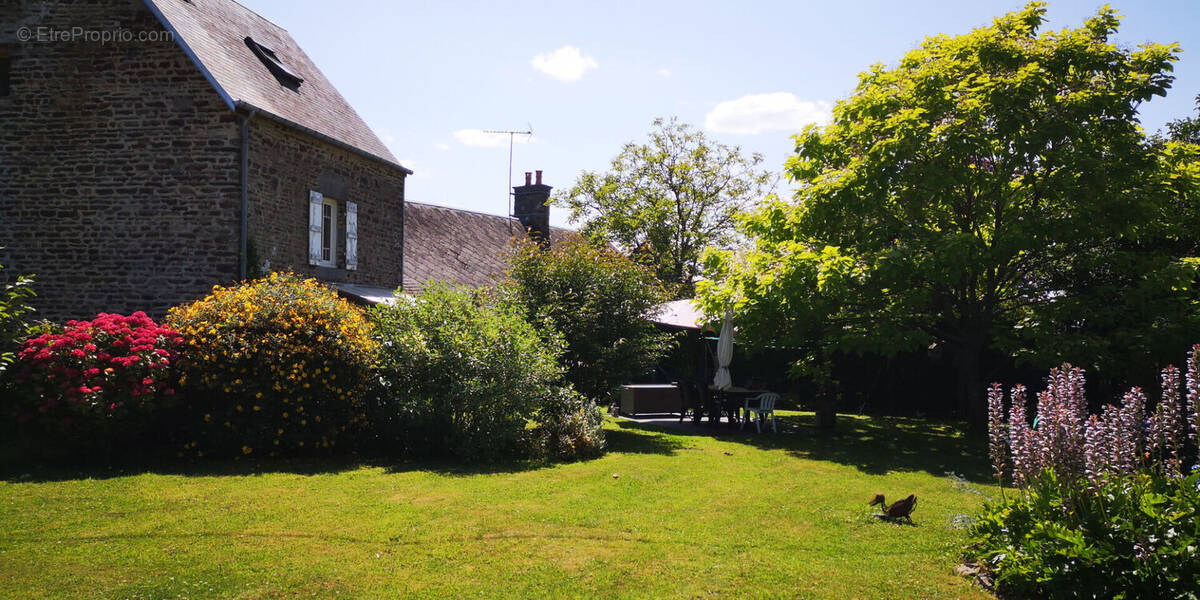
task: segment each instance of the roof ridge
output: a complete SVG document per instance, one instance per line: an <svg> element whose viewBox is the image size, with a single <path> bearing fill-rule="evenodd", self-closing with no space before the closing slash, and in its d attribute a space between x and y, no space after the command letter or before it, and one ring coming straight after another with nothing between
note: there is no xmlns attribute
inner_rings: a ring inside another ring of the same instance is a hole
<svg viewBox="0 0 1200 600"><path fill-rule="evenodd" d="M504 220L519 221L516 217L500 215L486 212L443 205L411 200L406 198L405 201L406 204L414 204L455 211L502 219Z"/></svg>
<svg viewBox="0 0 1200 600"><path fill-rule="evenodd" d="M521 222L516 216L506 216L480 211L449 206L427 202L416 201L405 198L405 204L412 204L453 211L478 215L519 223ZM576 233L577 231L569 228L552 225L549 227L562 231Z"/></svg>

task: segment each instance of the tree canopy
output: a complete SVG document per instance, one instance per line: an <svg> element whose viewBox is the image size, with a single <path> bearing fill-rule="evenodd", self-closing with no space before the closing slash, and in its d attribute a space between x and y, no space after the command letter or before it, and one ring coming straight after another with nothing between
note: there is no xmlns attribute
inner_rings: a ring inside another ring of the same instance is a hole
<svg viewBox="0 0 1200 600"><path fill-rule="evenodd" d="M514 249L502 290L508 299L521 308L529 321L541 325L542 332L561 337L565 347L561 360L567 381L598 403L606 403L621 385L647 373L671 345L672 339L646 318L656 307L667 299L666 291L648 269L609 249L596 247L580 237L555 243L547 249L535 243L525 243Z"/></svg>
<svg viewBox="0 0 1200 600"><path fill-rule="evenodd" d="M1192 144L1200 144L1200 114L1196 116L1174 120L1167 124L1167 131L1169 139L1179 142L1184 142ZM1200 94L1198 94L1195 99L1197 112L1200 113Z"/></svg>
<svg viewBox="0 0 1200 600"><path fill-rule="evenodd" d="M710 140L703 133L675 120L655 119L648 144L628 143L614 159L607 173L583 172L572 189L556 196L555 202L570 209L571 222L584 222L583 232L591 238L615 245L639 261L652 267L660 280L677 286L675 297L689 297L699 269L701 252L707 247L731 247L735 234L735 216L757 203L768 193L775 177L757 167L762 161L761 154L744 155L738 146L732 147Z"/></svg>
<svg viewBox="0 0 1200 600"><path fill-rule="evenodd" d="M1196 322L1190 288L1197 272L1186 252L1195 233L1180 230L1181 209L1195 202L1195 154L1182 144L1153 145L1137 122L1138 105L1168 91L1177 45L1146 44L1131 50L1113 42L1120 18L1107 7L1075 29L1041 33L1045 4L1034 2L966 35L930 37L893 67L875 65L862 75L852 96L837 103L828 127L809 126L798 136L786 173L799 188L792 201L775 199L743 222L754 247L745 253L713 252L706 259L719 284L701 286L710 306L734 305L747 340L821 341L826 349L891 354L933 346L950 349L962 382L961 412L981 424L984 406L982 361L989 350L1034 361L1097 359L1120 344L1153 345L1163 327Z"/></svg>

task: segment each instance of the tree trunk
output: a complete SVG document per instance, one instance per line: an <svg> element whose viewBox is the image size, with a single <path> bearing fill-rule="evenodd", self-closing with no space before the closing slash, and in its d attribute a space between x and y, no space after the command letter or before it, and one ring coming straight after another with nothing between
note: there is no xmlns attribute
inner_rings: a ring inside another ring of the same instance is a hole
<svg viewBox="0 0 1200 600"><path fill-rule="evenodd" d="M819 429L826 430L831 430L835 428L836 424L836 410L842 395L839 391L836 384L828 383L820 387L823 387L816 395L816 425Z"/></svg>
<svg viewBox="0 0 1200 600"><path fill-rule="evenodd" d="M970 341L963 349L959 357L958 371L959 379L959 412L966 421L970 430L978 432L986 430L986 401L985 384L982 380L982 357L984 344Z"/></svg>
<svg viewBox="0 0 1200 600"><path fill-rule="evenodd" d="M816 427L823 430L833 430L836 426L836 402L832 400L827 396L822 396L817 399L816 406Z"/></svg>

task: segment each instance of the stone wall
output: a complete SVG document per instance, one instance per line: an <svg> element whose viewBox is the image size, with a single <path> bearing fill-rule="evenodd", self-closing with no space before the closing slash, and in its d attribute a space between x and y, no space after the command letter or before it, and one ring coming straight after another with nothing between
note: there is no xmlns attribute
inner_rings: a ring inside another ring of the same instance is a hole
<svg viewBox="0 0 1200 600"><path fill-rule="evenodd" d="M317 277L325 281L345 282L395 288L401 285L404 179L402 172L300 132L258 114L250 122L249 227L255 265L250 266L251 273L264 267L277 271L288 270ZM309 190L315 190L339 202L336 268L310 266L308 260ZM358 270L345 270L345 202L355 202L358 206Z"/></svg>
<svg viewBox="0 0 1200 600"><path fill-rule="evenodd" d="M96 313L145 311L158 318L171 306L205 295L214 284L230 283L238 277L241 136L239 119L140 0L109 2L20 2L18 14L0 16L0 54L11 57L11 94L0 98L0 247L0 277L34 273L39 316L56 320L93 317ZM404 173L259 115L250 122L249 226L252 263L247 271L252 276L265 266L315 276L325 280L394 287L401 284ZM340 211L336 269L308 265L308 190L359 204L358 271L345 271L345 211ZM74 26L92 31L131 32L132 40L37 39L38 33L69 32ZM36 38L22 42L21 28L34 32Z"/></svg>
<svg viewBox="0 0 1200 600"><path fill-rule="evenodd" d="M0 247L0 262L9 274L35 273L39 316L57 320L92 317L99 312L131 312L140 309L159 317L172 305L202 296L215 284L234 280L238 268L240 131L236 117L140 0L112 2L16 2L16 14L0 16L0 44L11 57L11 94L0 98ZM18 27L69 30L73 27L155 33L159 41L100 42L83 40L17 40Z"/></svg>

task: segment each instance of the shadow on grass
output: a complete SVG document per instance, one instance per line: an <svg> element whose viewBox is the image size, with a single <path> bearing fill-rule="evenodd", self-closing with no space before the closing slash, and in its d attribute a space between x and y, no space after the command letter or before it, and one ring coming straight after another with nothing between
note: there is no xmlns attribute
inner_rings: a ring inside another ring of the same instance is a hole
<svg viewBox="0 0 1200 600"><path fill-rule="evenodd" d="M107 479L145 474L171 475L193 477L248 476L278 473L312 476L333 474L365 468L380 468L390 473L425 471L451 476L468 476L484 474L511 473L534 470L552 465L548 462L522 459L501 459L474 462L447 458L408 459L361 455L355 454L318 457L281 458L145 459L126 457L103 460L94 458L73 462L63 460L29 461L7 452L0 452L0 480L12 483L62 481L86 479Z"/></svg>
<svg viewBox="0 0 1200 600"><path fill-rule="evenodd" d="M652 454L670 455L686 447L685 443L675 437L662 433L663 429L653 428L626 428L627 421L618 421L618 426L623 429L605 429L608 450L612 452Z"/></svg>
<svg viewBox="0 0 1200 600"><path fill-rule="evenodd" d="M674 422L644 423L622 420L605 429L610 452L669 455L688 447L687 436L703 436L770 450L783 450L797 457L847 464L869 474L922 471L938 476L952 472L972 483L991 483L984 437L963 434L961 423L916 418L839 416L837 428L831 432L814 429L812 413L779 416L780 434L737 430L725 424L713 426ZM107 460L93 458L85 463L33 462L21 458L11 447L0 449L0 479L14 483L116 478L147 473L196 477L223 476L249 476L278 473L312 476L350 471L366 467L381 468L390 473L425 471L450 476L513 473L535 470L554 464L538 460L502 459L487 461L419 458L399 459L357 455L282 459L234 459L150 460L130 458Z"/></svg>
<svg viewBox="0 0 1200 600"><path fill-rule="evenodd" d="M620 420L620 427L625 430L663 432L686 436L704 436L771 450L784 450L797 457L849 465L869 474L921 471L940 476L951 472L973 483L992 483L985 437L964 433L965 425L959 422L899 417L839 415L836 428L830 431L815 429L813 413L778 416L779 434L735 429L727 424L677 425L673 422L647 423Z"/></svg>
<svg viewBox="0 0 1200 600"><path fill-rule="evenodd" d="M319 457L285 458L254 458L250 457L201 459L144 458L152 451L125 451L110 459L92 456L77 460L30 459L16 444L0 445L0 480L14 483L60 481L87 479L107 479L144 474L174 475L192 477L237 476L252 476L273 473L283 473L310 476L339 473L364 468L381 468L390 473L425 471L443 475L465 477L484 474L514 473L535 470L558 464L542 460L507 458L477 460L446 458L396 458L374 455L355 454ZM606 429L609 450L615 452L670 455L685 445L680 439L655 431L629 431Z"/></svg>

